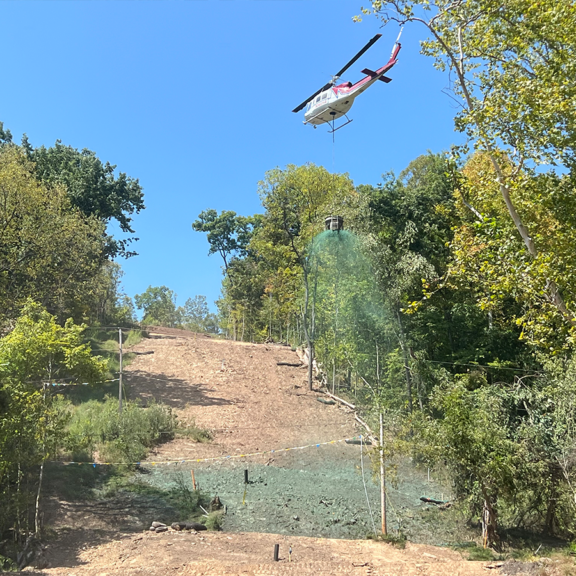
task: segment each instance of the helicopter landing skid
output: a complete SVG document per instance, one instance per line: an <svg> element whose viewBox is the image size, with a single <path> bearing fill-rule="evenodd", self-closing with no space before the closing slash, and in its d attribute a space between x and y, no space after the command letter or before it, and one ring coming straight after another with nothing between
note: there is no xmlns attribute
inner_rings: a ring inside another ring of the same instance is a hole
<svg viewBox="0 0 576 576"><path fill-rule="evenodd" d="M332 122L332 130L328 130L330 131L327 133L333 134L333 133L349 124L353 121L353 119L349 119L346 114L345 116L347 121L335 128L334 125L334 119Z"/></svg>

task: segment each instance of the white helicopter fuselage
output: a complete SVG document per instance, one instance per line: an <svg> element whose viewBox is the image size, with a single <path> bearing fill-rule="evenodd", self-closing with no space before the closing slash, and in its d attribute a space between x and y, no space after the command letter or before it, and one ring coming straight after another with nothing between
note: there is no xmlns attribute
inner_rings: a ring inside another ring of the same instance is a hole
<svg viewBox="0 0 576 576"><path fill-rule="evenodd" d="M332 87L320 94L312 101L308 103L305 113L305 124L319 125L325 123L329 123L345 115L351 108L356 94L352 95L337 92L338 87L332 88Z"/></svg>

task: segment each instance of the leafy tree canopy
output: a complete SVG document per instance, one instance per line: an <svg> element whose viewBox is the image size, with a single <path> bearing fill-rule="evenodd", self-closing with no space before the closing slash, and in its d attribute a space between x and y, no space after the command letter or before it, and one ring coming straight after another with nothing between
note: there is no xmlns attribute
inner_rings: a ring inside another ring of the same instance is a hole
<svg viewBox="0 0 576 576"><path fill-rule="evenodd" d="M217 333L219 331L218 326L218 321L215 315L210 313L205 295L198 295L193 298L188 298L185 303L183 308L181 321L187 329L194 331L201 332Z"/></svg>
<svg viewBox="0 0 576 576"><path fill-rule="evenodd" d="M257 215L247 217L239 216L233 211L223 211L219 214L214 209L210 209L201 212L197 220L191 225L195 231L207 233L207 238L210 245L209 254L219 253L223 259L226 273L227 273L231 258L235 256L242 257L246 256L249 243L253 233L261 224L261 217Z"/></svg>
<svg viewBox="0 0 576 576"><path fill-rule="evenodd" d="M534 176L545 171L553 177L552 165L564 167L573 189L576 176L576 86L569 80L576 75L576 39L573 32L576 26L576 5L572 2L535 2L531 0L511 0L504 3L491 0L373 0L365 13L374 12L385 22L418 23L427 27L430 36L422 42L422 52L434 58L436 67L451 70L452 91L462 106L455 119L457 129L466 133L476 150L487 152L494 173L493 178L504 203L508 217L512 221L530 259L539 260L543 244L529 221L546 198L561 206L551 189L546 190L530 213L521 213L518 197L526 183L526 175ZM551 275L545 279L545 295L560 319L572 328L576 328L576 315L557 280Z"/></svg>
<svg viewBox="0 0 576 576"><path fill-rule="evenodd" d="M0 192L2 199L0 206L0 322L5 323L7 319L14 318L27 298L31 297L42 304L51 312L56 314L62 323L69 316L81 318L88 313L92 304L93 293L91 281L98 275L105 258L103 240L104 224L93 216L88 217L72 206L64 188L58 184L50 187L36 179L33 165L17 147L0 147Z"/></svg>
<svg viewBox="0 0 576 576"><path fill-rule="evenodd" d="M122 172L115 176L116 166L101 161L94 152L87 149L79 150L57 141L53 147L32 148L24 135L22 145L35 165L35 170L40 180L50 185L57 184L63 185L66 189L72 205L78 208L87 216L93 216L106 223L113 219L117 220L123 232L134 233L131 215L140 212L144 207L142 188L137 179L130 178ZM126 250L127 244L135 239L117 240L108 238L108 248L111 256L119 254L127 256L135 254Z"/></svg>
<svg viewBox="0 0 576 576"><path fill-rule="evenodd" d="M144 293L135 295L134 299L136 307L144 312L142 324L156 324L169 327L174 327L179 323L176 306L176 296L172 290L165 286L155 287L149 286Z"/></svg>

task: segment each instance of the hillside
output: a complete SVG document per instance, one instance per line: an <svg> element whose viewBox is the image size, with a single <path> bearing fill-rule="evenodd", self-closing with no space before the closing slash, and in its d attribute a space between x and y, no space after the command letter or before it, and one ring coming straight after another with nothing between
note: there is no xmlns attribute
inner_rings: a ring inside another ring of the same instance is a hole
<svg viewBox="0 0 576 576"><path fill-rule="evenodd" d="M154 488L189 481L192 468L202 491L219 496L227 507L223 532L184 533L172 532L157 534L147 531L151 520L165 521L166 511L155 502L136 495L128 499L113 494L107 501L87 502L52 500L45 521L54 530L55 540L47 545L43 574L58 576L66 574L270 574L485 574L482 564L464 561L458 552L410 542L404 551L387 544L357 539L372 530L360 468L365 467L366 489L372 503L375 525L379 525L378 486L373 482L369 454L360 460L360 446L341 441L360 434L349 409L317 402L318 393L306 391L306 369L277 363L299 364L297 354L284 346L229 342L180 331L158 330L133 348L139 353L125 373L131 397L138 397L145 403L156 401L170 405L182 421L195 420L197 426L210 430L214 440L202 444L181 437L159 446L141 466L142 478ZM397 522L408 522L423 506L418 497L422 491L441 489L414 474L415 479L389 491L395 512L389 512L389 524L393 529ZM408 523L401 526L418 540L424 538L424 533ZM280 544L280 563L272 562L274 543ZM244 485L244 470L248 470L250 484ZM288 546L293 546L292 562L288 561Z"/></svg>

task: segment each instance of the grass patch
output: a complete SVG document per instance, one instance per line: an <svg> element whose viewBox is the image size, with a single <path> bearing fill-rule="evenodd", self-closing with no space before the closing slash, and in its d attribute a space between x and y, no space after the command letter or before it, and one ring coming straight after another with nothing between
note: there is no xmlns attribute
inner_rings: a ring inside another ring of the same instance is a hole
<svg viewBox="0 0 576 576"><path fill-rule="evenodd" d="M204 523L208 530L217 531L221 530L224 519L224 510L217 510L219 511L210 512L207 518L203 516Z"/></svg>
<svg viewBox="0 0 576 576"><path fill-rule="evenodd" d="M210 442L213 438L212 433L208 429L204 429L197 427L193 419L188 419L185 421L178 422L178 427L176 430L176 436L189 439L195 442L202 443Z"/></svg>
<svg viewBox="0 0 576 576"><path fill-rule="evenodd" d="M392 545L397 548L402 549L406 547L407 538L405 534L401 532L395 534L368 534L366 538L371 540L385 542Z"/></svg>
<svg viewBox="0 0 576 576"><path fill-rule="evenodd" d="M478 547L471 547L468 551L468 561L487 561L498 560L501 558L495 555L492 549L488 548Z"/></svg>
<svg viewBox="0 0 576 576"><path fill-rule="evenodd" d="M119 350L117 330L94 330L87 328L85 342L90 344L93 354L103 357L107 363L107 373L104 380L115 380L97 383L93 385L84 385L80 384L59 389L57 393L77 406L92 400L103 402L107 396L118 397ZM128 348L140 342L146 333L141 330L130 330L123 333L123 348ZM123 352L123 368L127 367L137 355L133 353ZM125 398L129 397L125 385L122 393Z"/></svg>
<svg viewBox="0 0 576 576"><path fill-rule="evenodd" d="M113 378L118 374L120 366L119 363L119 337L118 330L114 329L105 330L88 328L85 333L86 335L86 341L91 347L94 354L101 356L107 361L108 367L108 377ZM145 333L141 330L136 330L123 330L123 367L128 366L135 359L135 354L129 352L128 349L141 341Z"/></svg>
<svg viewBox="0 0 576 576"><path fill-rule="evenodd" d="M193 490L187 476L183 472L175 475L173 482L166 488L157 487L136 476L132 473L123 472L110 477L99 491L99 496L107 499L115 497L119 498L124 493L135 494L156 504L163 503L165 511L162 521L168 523L175 522L200 521L204 523L206 519L200 506L208 506L208 497L198 490Z"/></svg>
<svg viewBox="0 0 576 576"><path fill-rule="evenodd" d="M63 441L63 457L75 461L92 462L95 456L99 462L119 464L135 464L144 458L150 448L156 444L173 439L177 425L176 418L169 407L153 403L144 409L137 401L124 401L122 415L118 411L118 399L107 396L104 401L90 400L77 406L65 399L58 399L57 409L64 414L68 420Z"/></svg>
<svg viewBox="0 0 576 576"><path fill-rule="evenodd" d="M151 516L166 523L195 521L205 523L209 520L214 527L209 529L217 529L217 519L206 518L200 506L209 507L209 497L198 490L193 490L188 476L183 473L176 475L171 483L165 487L154 486L144 479L136 469L126 466L66 465L51 463L46 467L46 484L47 492L67 501L80 503L87 502L97 507L107 502L113 507L119 502L128 501L134 514L140 517Z"/></svg>
<svg viewBox="0 0 576 576"><path fill-rule="evenodd" d="M115 467L94 466L89 464L63 464L54 462L46 464L46 486L48 491L56 494L61 498L68 501L92 501L97 499L99 490L109 482L111 478L128 473L125 467L120 470Z"/></svg>
<svg viewBox="0 0 576 576"><path fill-rule="evenodd" d="M118 397L118 381L113 382L105 382L92 385L80 385L70 386L58 391L59 396L68 400L75 405L79 405L94 400L94 401L103 402L108 397Z"/></svg>

